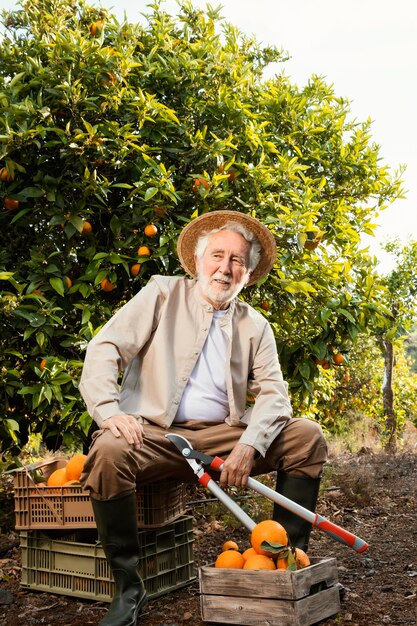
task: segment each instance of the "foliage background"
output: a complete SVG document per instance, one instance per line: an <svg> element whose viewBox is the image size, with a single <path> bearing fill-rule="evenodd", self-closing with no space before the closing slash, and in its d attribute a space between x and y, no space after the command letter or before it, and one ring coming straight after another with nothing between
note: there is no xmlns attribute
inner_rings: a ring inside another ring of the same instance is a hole
<svg viewBox="0 0 417 626"><path fill-rule="evenodd" d="M290 385L296 409L307 410L324 364L334 370L334 354L342 354L346 364L357 337L368 328L385 328L391 312L384 297L388 288L375 273L374 262L361 247L360 233L371 233L379 211L401 194L401 174L388 171L371 136L370 123L350 119L350 104L317 76L300 88L283 75L264 81L262 71L272 61L286 62L280 50L262 46L220 19L218 10L200 11L185 1L175 19L164 13L158 1L150 6L146 25L119 23L112 14L78 0L28 0L11 12L3 12L4 36L0 46L0 189L4 204L0 217L2 405L0 432L3 450L19 449L31 432L40 432L50 446L78 444L85 439L90 422L77 390L84 348L103 323L155 273L181 274L175 252L177 236L184 224L199 213L216 209L234 209L256 215L276 234L278 263L265 282L247 290L244 296L269 319L274 330L284 373ZM157 225L158 235L147 238L143 228L150 223ZM147 245L150 255L137 254L141 245ZM142 267L135 277L130 270L137 263ZM111 284L108 292L103 289L105 278Z"/></svg>

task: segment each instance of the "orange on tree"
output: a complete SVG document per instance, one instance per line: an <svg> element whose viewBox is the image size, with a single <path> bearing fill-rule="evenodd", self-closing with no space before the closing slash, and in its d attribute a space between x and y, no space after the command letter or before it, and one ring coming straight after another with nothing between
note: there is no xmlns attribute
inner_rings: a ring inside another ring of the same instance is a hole
<svg viewBox="0 0 417 626"><path fill-rule="evenodd" d="M13 172L9 171L7 167L4 167L0 168L0 181L5 182L9 182L13 181L15 177Z"/></svg>
<svg viewBox="0 0 417 626"><path fill-rule="evenodd" d="M136 277L138 274L140 270L141 266L141 264L137 263L133 265L132 264L130 271L132 276Z"/></svg>
<svg viewBox="0 0 417 626"><path fill-rule="evenodd" d="M69 289L72 285L72 280L67 276L64 277L67 284L67 286Z"/></svg>
<svg viewBox="0 0 417 626"><path fill-rule="evenodd" d="M241 553L235 550L225 550L218 556L215 562L215 568L223 568L242 569L245 561Z"/></svg>
<svg viewBox="0 0 417 626"><path fill-rule="evenodd" d="M239 549L238 545L235 541L231 540L229 540L225 542L222 547L222 551L230 550L234 550L239 551Z"/></svg>
<svg viewBox="0 0 417 626"><path fill-rule="evenodd" d="M333 355L333 362L337 365L341 365L344 361L345 359L343 354L341 353L337 353Z"/></svg>
<svg viewBox="0 0 417 626"><path fill-rule="evenodd" d="M86 220L83 221L83 222L81 234L84 235L86 235L91 234L91 233L93 229L91 223Z"/></svg>
<svg viewBox="0 0 417 626"><path fill-rule="evenodd" d="M144 256L150 256L151 254L151 252L148 246L144 245L143 245L139 247L137 251L137 254L139 257Z"/></svg>
<svg viewBox="0 0 417 626"><path fill-rule="evenodd" d="M248 557L244 564L243 569L260 570L275 570L276 568L274 561L269 557L262 554L255 554Z"/></svg>
<svg viewBox="0 0 417 626"><path fill-rule="evenodd" d="M286 529L278 522L274 520L264 520L259 522L252 531L250 540L252 546L258 554L272 557L279 549L289 544ZM269 545L262 546L264 543Z"/></svg>
<svg viewBox="0 0 417 626"><path fill-rule="evenodd" d="M20 204L19 200L8 197L10 196L5 196L3 200L3 207L7 210L14 210L18 208Z"/></svg>
<svg viewBox="0 0 417 626"><path fill-rule="evenodd" d="M63 467L54 471L48 478L47 483L48 486L63 486L66 481L67 483L67 480L66 467Z"/></svg>
<svg viewBox="0 0 417 626"><path fill-rule="evenodd" d="M156 236L158 232L158 228L153 224L147 224L144 229L144 234L149 237L151 237Z"/></svg>
<svg viewBox="0 0 417 626"><path fill-rule="evenodd" d="M109 278L105 278L101 281L100 285L101 289L106 292L110 292L114 290L116 287L117 286L107 279Z"/></svg>
<svg viewBox="0 0 417 626"><path fill-rule="evenodd" d="M93 22L90 26L90 31L91 35L96 36L100 36L103 30L104 26L104 22L100 20L99 20L95 22Z"/></svg>
<svg viewBox="0 0 417 626"><path fill-rule="evenodd" d="M210 185L208 181L203 178L199 177L199 178L194 179L194 183L193 188L194 191L198 191L199 188L202 187L207 190L210 188Z"/></svg>
<svg viewBox="0 0 417 626"><path fill-rule="evenodd" d="M47 363L45 358L41 360L39 365L39 369L42 371L43 371L46 365L46 363Z"/></svg>
<svg viewBox="0 0 417 626"><path fill-rule="evenodd" d="M66 468L66 473L67 481L79 481L87 456L83 454L76 454L70 458L67 463Z"/></svg>

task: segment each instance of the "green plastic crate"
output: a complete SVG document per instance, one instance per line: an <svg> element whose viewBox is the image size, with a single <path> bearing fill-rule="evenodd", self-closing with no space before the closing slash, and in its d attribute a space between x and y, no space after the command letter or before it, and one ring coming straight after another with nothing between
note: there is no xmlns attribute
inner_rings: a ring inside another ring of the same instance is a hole
<svg viewBox="0 0 417 626"><path fill-rule="evenodd" d="M111 601L114 591L114 581L100 543L86 543L79 541L73 541L70 537L55 539L38 531L26 531L20 533L22 564L21 586L27 589L107 602ZM196 578L193 557L193 543L192 516L185 516L160 529L138 531L141 555L139 567L149 598L160 596L193 582Z"/></svg>

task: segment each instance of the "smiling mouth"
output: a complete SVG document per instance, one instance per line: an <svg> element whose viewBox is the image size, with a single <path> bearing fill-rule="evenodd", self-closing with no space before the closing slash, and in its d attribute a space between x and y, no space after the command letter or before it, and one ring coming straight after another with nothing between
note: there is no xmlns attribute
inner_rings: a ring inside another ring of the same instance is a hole
<svg viewBox="0 0 417 626"><path fill-rule="evenodd" d="M219 279L214 279L213 282L221 286L230 286L231 283L232 282Z"/></svg>

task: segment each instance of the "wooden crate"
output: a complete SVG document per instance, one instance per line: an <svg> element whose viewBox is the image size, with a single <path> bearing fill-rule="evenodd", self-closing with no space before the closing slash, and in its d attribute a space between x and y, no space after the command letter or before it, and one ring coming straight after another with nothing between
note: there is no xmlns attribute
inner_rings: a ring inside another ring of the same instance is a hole
<svg viewBox="0 0 417 626"><path fill-rule="evenodd" d="M201 567L199 571L200 583L200 599L202 619L206 622L226 624L237 624L241 626L309 626L336 614L340 609L340 603L336 562L336 558L311 558L312 564L308 567L294 572L285 570L265 571L260 570L224 569L207 566Z"/></svg>

